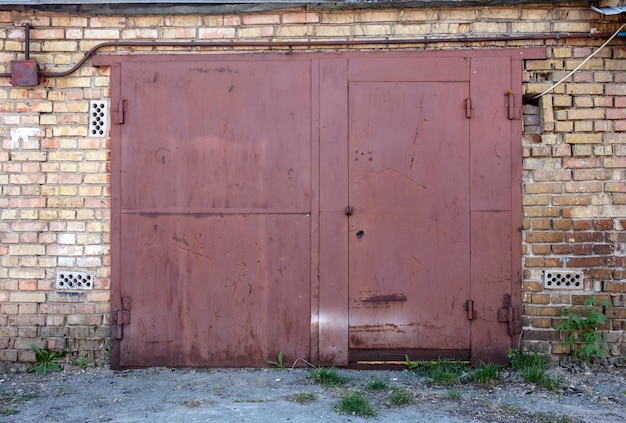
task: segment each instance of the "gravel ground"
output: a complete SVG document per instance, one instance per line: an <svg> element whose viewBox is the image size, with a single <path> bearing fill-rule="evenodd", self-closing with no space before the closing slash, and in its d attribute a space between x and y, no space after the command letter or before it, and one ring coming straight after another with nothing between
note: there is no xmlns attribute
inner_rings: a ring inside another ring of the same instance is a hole
<svg viewBox="0 0 626 423"><path fill-rule="evenodd" d="M347 384L336 387L325 387L314 383L309 369L181 369L155 368L124 371L113 371L103 367L66 369L61 372L43 375L21 373L0 375L0 421L13 422L182 422L392 422L461 422L572 423L576 422L611 423L626 423L626 367L584 367L572 365L550 368L550 375L561 380L561 388L551 390L524 382L516 371L505 369L499 382L489 387L468 383L444 386L433 384L429 377L401 370L356 370L340 369L338 373L348 379ZM338 411L341 396L351 392L360 392L370 401L375 413L371 418ZM410 404L393 405L392 393L403 393ZM373 380L383 381L387 388L374 390L369 386Z"/></svg>

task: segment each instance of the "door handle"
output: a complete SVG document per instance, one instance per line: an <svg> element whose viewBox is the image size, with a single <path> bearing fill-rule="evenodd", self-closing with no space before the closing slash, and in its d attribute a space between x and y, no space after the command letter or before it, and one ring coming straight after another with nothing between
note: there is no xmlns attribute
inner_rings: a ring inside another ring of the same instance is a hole
<svg viewBox="0 0 626 423"><path fill-rule="evenodd" d="M347 206L345 209L345 215L347 216L351 216L353 212L353 210L351 206Z"/></svg>

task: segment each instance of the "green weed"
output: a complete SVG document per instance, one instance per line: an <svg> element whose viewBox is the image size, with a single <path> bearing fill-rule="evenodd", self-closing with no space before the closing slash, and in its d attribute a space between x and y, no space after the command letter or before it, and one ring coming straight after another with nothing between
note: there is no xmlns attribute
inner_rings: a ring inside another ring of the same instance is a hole
<svg viewBox="0 0 626 423"><path fill-rule="evenodd" d="M352 392L347 394L343 395L337 407L337 411L347 413L364 417L371 416L375 415L375 412L371 405L369 401L362 393L358 392Z"/></svg>
<svg viewBox="0 0 626 423"><path fill-rule="evenodd" d="M570 423L575 422L573 418L567 415L560 415L552 413L538 413L534 416L536 416L538 420L542 423Z"/></svg>
<svg viewBox="0 0 626 423"><path fill-rule="evenodd" d="M272 361L270 360L266 361L266 363L277 367L278 368L283 369L284 367L283 361L284 357L283 353L281 352L280 351L277 357L277 361Z"/></svg>
<svg viewBox="0 0 626 423"><path fill-rule="evenodd" d="M387 388L388 386L387 382L379 378L378 378L369 382L368 387L370 390L383 390Z"/></svg>
<svg viewBox="0 0 626 423"><path fill-rule="evenodd" d="M321 367L317 368L312 371L310 377L315 383L325 386L336 386L345 384L348 379L340 375L334 366L329 368Z"/></svg>
<svg viewBox="0 0 626 423"><path fill-rule="evenodd" d="M314 401L316 399L316 395L314 393L306 392L302 392L298 393L292 394L288 397L290 401L298 403L306 403Z"/></svg>
<svg viewBox="0 0 626 423"><path fill-rule="evenodd" d="M481 365L474 369L471 375L472 380L476 383L487 386L491 386L492 385L501 378L501 369L499 365L492 363L482 363Z"/></svg>
<svg viewBox="0 0 626 423"><path fill-rule="evenodd" d="M469 368L467 364L456 361L443 359L439 359L434 363L424 363L423 368L419 371L428 377L431 378L432 382L441 385L450 385L458 383Z"/></svg>
<svg viewBox="0 0 626 423"><path fill-rule="evenodd" d="M508 355L511 360L511 364L512 368L518 370L525 381L543 386L547 389L554 390L560 388L561 383L559 379L550 377L546 372L549 366L549 361L548 357L541 355L536 352L529 353L516 350L510 350Z"/></svg>
<svg viewBox="0 0 626 423"><path fill-rule="evenodd" d="M413 397L413 395L407 388L393 387L388 397L389 403L395 405L402 405L411 404Z"/></svg>
<svg viewBox="0 0 626 423"><path fill-rule="evenodd" d="M191 398L183 402L184 405L189 408L195 408L201 405L202 403L202 401L200 399L196 398Z"/></svg>
<svg viewBox="0 0 626 423"><path fill-rule="evenodd" d="M82 369L86 369L88 366L88 361L86 357L83 356L76 359L72 359L70 362L70 364L75 365L81 368Z"/></svg>
<svg viewBox="0 0 626 423"><path fill-rule="evenodd" d="M447 397L452 400L459 400L461 397L461 392L457 390L449 390L447 393Z"/></svg>
<svg viewBox="0 0 626 423"><path fill-rule="evenodd" d="M542 355L535 351L533 352L524 352L519 350L509 349L508 356L511 361L511 368L518 370L532 366L547 369L549 365L549 357Z"/></svg>
<svg viewBox="0 0 626 423"><path fill-rule="evenodd" d="M31 346L35 352L36 356L36 363L32 366L27 369L28 372L33 372L45 375L49 371L61 371L59 364L55 362L65 357L66 352L51 351L46 349L40 349L37 345L33 344Z"/></svg>
<svg viewBox="0 0 626 423"><path fill-rule="evenodd" d="M582 309L571 307L563 310L562 315L568 316L566 320L557 326L555 330L564 331L566 334L565 345L570 346L573 356L587 363L594 357L606 358L605 352L607 347L606 342L602 339L601 334L598 329L606 320L606 316L599 308L599 306L609 307L609 302L603 299L599 305L593 296L585 300Z"/></svg>
<svg viewBox="0 0 626 423"><path fill-rule="evenodd" d="M412 371L417 369L419 365L419 363L411 361L411 360L407 354L405 354L405 360L407 368L408 371Z"/></svg>

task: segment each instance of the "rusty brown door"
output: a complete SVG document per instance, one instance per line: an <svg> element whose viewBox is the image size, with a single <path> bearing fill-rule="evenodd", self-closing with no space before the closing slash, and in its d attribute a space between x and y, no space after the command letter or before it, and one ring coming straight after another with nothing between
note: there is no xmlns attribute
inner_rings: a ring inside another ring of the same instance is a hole
<svg viewBox="0 0 626 423"><path fill-rule="evenodd" d="M469 151L469 120L465 115L464 103L469 96L468 59L450 59L421 75L391 75L379 72L385 79L381 81L353 81L349 87L349 179L350 183L349 202L353 210L349 227L350 329L350 348L354 350L399 350L407 353L426 350L442 355L468 353L470 348L470 323L462 306L470 297L470 226ZM399 68L427 65L408 61L392 65ZM457 71L444 74L436 71L443 66ZM374 71L372 63L363 65Z"/></svg>
<svg viewBox="0 0 626 423"><path fill-rule="evenodd" d="M519 115L523 50L437 52L117 57L93 59L112 66L111 245L112 366L262 366L282 352L289 363L301 358L325 364L347 365L350 361L448 356L469 357L474 361L503 361L518 332L520 300L521 138Z"/></svg>
<svg viewBox="0 0 626 423"><path fill-rule="evenodd" d="M169 62L132 62L121 64L121 103L115 117L121 131L112 161L120 167L114 170L113 195L119 206L114 215L117 257L114 269L122 309L117 334L116 367L157 366L261 366L281 352L290 357L310 357L311 211L311 130L310 63L306 61L274 62L248 61Z"/></svg>

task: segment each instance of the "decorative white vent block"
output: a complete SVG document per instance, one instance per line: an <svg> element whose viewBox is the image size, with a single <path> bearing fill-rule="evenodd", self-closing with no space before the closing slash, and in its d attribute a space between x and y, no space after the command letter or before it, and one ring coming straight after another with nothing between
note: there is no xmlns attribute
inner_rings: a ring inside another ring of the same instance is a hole
<svg viewBox="0 0 626 423"><path fill-rule="evenodd" d="M544 289L568 289L572 290L584 288L584 273L581 271L577 271L561 269L545 269L543 275Z"/></svg>
<svg viewBox="0 0 626 423"><path fill-rule="evenodd" d="M83 272L61 271L57 271L56 280L56 288L60 290L93 290L93 276Z"/></svg>
<svg viewBox="0 0 626 423"><path fill-rule="evenodd" d="M109 110L108 101L104 100L98 101L90 101L89 120L89 137L107 137L108 135Z"/></svg>

